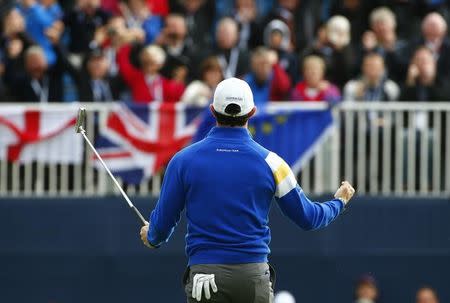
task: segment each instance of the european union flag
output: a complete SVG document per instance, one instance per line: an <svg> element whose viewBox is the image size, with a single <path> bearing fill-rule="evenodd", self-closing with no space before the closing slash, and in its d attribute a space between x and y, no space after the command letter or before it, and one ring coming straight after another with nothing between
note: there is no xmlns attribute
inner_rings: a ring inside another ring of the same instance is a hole
<svg viewBox="0 0 450 303"><path fill-rule="evenodd" d="M298 173L304 164L312 157L322 141L327 138L333 125L333 118L330 109L318 110L286 109L284 108L276 109L276 103L271 105L270 112L267 107L259 108L256 116L249 120L249 129L255 141L270 150L276 153L286 161L291 167L294 173ZM193 141L195 142L203 139L215 124L215 120L210 113L209 110L204 113L204 118L195 135Z"/></svg>

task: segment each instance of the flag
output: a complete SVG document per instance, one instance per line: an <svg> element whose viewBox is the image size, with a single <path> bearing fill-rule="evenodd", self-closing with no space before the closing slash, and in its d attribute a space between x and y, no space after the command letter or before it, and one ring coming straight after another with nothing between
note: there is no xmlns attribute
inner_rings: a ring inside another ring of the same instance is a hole
<svg viewBox="0 0 450 303"><path fill-rule="evenodd" d="M100 136L96 140L96 147L100 155L112 172L123 179L127 184L138 184L152 175L166 165L173 155L189 143L195 133L200 120L197 118L204 108L188 107L181 103L168 103L155 102L145 105L118 103L114 108L100 124L99 132ZM95 166L100 167L100 163L95 160Z"/></svg>
<svg viewBox="0 0 450 303"><path fill-rule="evenodd" d="M75 136L74 126L76 122L77 112L77 107L64 108L46 107L32 109L28 109L24 106L2 106L0 109L0 159L24 164L36 161L43 163L49 163L72 164L81 163L83 155L83 143L81 136Z"/></svg>
<svg viewBox="0 0 450 303"><path fill-rule="evenodd" d="M292 106L286 107L285 104L275 102L263 107L259 107L256 115L249 120L249 130L252 135L253 139L267 149L276 153L286 161L291 167L296 175L301 169L314 155L325 139L329 136L334 125L331 111L328 107L322 110L300 109L296 109ZM205 116L193 140L195 142L203 139L215 124L215 120L210 113L205 112Z"/></svg>

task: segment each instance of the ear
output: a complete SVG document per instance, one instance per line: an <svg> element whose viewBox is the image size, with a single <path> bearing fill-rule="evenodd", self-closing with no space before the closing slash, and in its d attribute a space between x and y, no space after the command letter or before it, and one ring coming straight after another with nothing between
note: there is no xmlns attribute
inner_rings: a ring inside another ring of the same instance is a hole
<svg viewBox="0 0 450 303"><path fill-rule="evenodd" d="M256 111L257 113L257 108L255 105L254 108L249 112L248 117L250 118L255 115Z"/></svg>
<svg viewBox="0 0 450 303"><path fill-rule="evenodd" d="M212 104L211 103L209 107L211 112L214 117L216 117L214 108Z"/></svg>

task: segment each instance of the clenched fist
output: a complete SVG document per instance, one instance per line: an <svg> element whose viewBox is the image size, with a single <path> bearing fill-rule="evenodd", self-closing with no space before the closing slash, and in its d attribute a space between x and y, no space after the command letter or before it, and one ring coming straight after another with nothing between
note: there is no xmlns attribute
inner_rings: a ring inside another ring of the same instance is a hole
<svg viewBox="0 0 450 303"><path fill-rule="evenodd" d="M355 193L355 189L352 186L348 181L343 181L341 184L341 185L337 191L336 192L334 196L337 199L341 199L346 205Z"/></svg>

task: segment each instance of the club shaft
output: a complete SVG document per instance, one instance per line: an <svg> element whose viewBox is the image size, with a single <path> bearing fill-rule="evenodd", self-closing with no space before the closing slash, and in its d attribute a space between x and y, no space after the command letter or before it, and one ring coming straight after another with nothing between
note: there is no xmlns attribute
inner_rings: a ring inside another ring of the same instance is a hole
<svg viewBox="0 0 450 303"><path fill-rule="evenodd" d="M114 176L109 169L95 148L90 141L86 134L85 130L80 126L80 132L89 146L103 166L116 186L119 190L123 197L125 199L129 206L135 213L139 218L143 225L145 225L146 221L142 215L139 211L133 204Z"/></svg>

